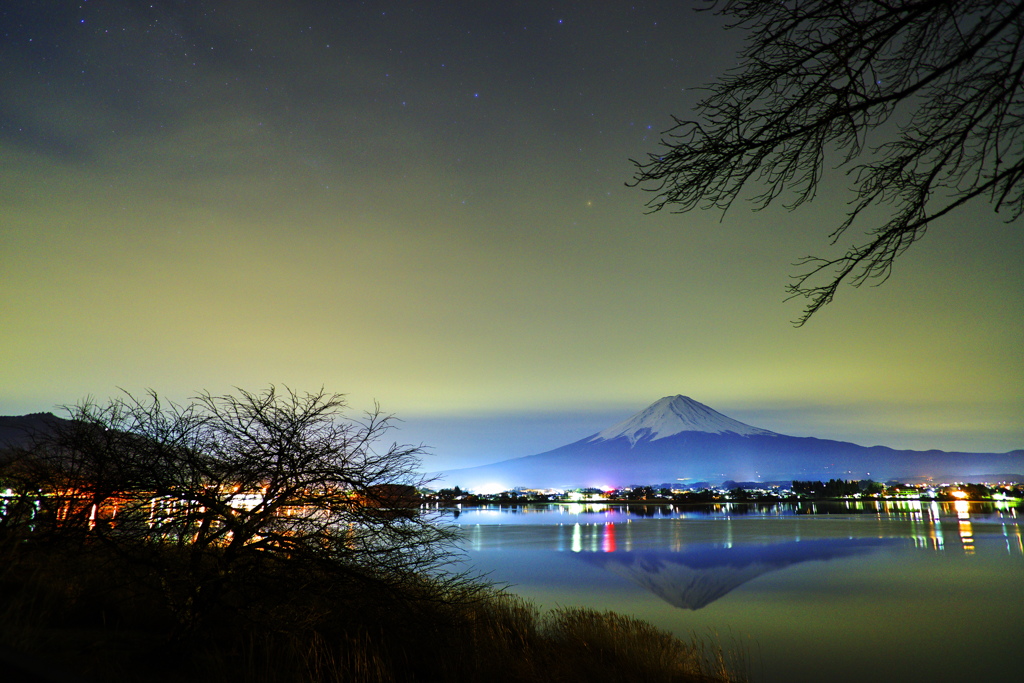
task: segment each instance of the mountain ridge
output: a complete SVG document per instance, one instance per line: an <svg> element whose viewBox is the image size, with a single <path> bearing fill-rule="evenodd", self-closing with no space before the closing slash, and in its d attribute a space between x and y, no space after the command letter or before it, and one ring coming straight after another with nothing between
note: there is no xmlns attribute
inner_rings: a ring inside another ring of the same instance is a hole
<svg viewBox="0 0 1024 683"><path fill-rule="evenodd" d="M1024 449L1000 453L982 453L902 450L879 445L861 446L853 443L815 437L795 437L744 424L683 395L663 397L632 416L594 434L552 450L478 466L436 473L446 485L456 485L472 490L524 488L567 488L588 487L609 488L636 485L695 482L806 480L829 479L922 480L938 477L975 477L996 473L1024 474Z"/></svg>

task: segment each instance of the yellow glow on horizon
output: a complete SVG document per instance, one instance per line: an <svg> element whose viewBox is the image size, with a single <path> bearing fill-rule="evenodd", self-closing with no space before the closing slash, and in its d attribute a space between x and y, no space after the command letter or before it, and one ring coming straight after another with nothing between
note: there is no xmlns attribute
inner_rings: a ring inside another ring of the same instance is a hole
<svg viewBox="0 0 1024 683"><path fill-rule="evenodd" d="M46 79L38 78L34 43L11 42L6 71L13 126L0 135L0 265L4 297L0 342L0 416L52 410L58 405L152 388L169 399L277 385L345 393L356 415L376 402L399 417L504 416L510 435L522 414L621 412L623 418L663 396L682 393L728 414L736 406L781 418L758 426L790 433L906 447L988 451L1024 447L1024 361L1020 314L1024 307L1024 251L1019 224L1007 225L986 206L970 209L913 246L883 287L841 287L835 301L799 331L790 326L804 302L784 300L793 261L808 252L829 256L828 229L842 219L842 196L822 185L820 199L792 213L774 205L756 214L738 206L724 219L714 211L645 215L643 191L625 186L635 159L654 148L630 126L638 101L606 86L601 68L571 70L598 129L553 112L534 87L499 68L478 73L500 97L463 98L452 71L412 59L399 87L382 44L423 38L359 24L348 57L277 29L244 32L257 49L238 60L163 62L174 50L154 49L148 32L132 36L127 60L107 37L81 30L66 38L99 60L85 72L52 63ZM657 86L694 66L657 59L635 73L652 125L661 126L682 96ZM293 17L311 15L342 32L354 29L336 13L290 7L287 13L268 6L236 12L238 26L285 27ZM607 53L573 52L573 60L636 54L631 42L604 36ZM102 96L114 78L135 76L132 98ZM685 44L664 31L650 55ZM380 91L380 73L390 73L394 91ZM533 74L528 51L516 67Z"/></svg>

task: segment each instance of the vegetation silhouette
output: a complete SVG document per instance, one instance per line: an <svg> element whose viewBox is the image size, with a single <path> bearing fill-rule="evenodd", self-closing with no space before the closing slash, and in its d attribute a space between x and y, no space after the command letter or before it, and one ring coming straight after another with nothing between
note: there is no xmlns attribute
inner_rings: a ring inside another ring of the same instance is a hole
<svg viewBox="0 0 1024 683"><path fill-rule="evenodd" d="M480 577L461 570L457 531L436 510L419 504L421 448L381 442L393 419L376 408L359 420L346 419L344 397L322 391L304 394L272 387L262 392L220 396L203 393L182 406L162 401L154 391L139 399L127 394L101 405L90 398L67 409L70 421L50 421L48 429L0 457L0 556L0 640L14 655L0 651L0 663L27 680L46 680L38 661L17 665L13 656L44 658L88 679L139 681L447 681L588 680L600 671L606 680L630 680L638 673L653 681L736 680L721 650L685 643L640 621L612 614L569 608L545 614Z"/></svg>
<svg viewBox="0 0 1024 683"><path fill-rule="evenodd" d="M901 0L890 2L813 0L797 3L728 0L711 4L749 37L738 67L705 89L707 94L696 107L697 120L677 119L661 140L662 148L638 163L633 183L654 193L649 209L686 212L698 207L726 210L747 191L757 211L780 199L790 210L814 199L827 164L844 171L852 182L848 213L829 236L835 245L859 219L874 221L876 206L888 215L838 257L806 257L796 264L804 268L787 288L791 296L810 299L795 325L800 326L833 298L840 283L884 282L896 261L937 220L980 198L1015 221L1024 208L1024 2L1004 0Z"/></svg>

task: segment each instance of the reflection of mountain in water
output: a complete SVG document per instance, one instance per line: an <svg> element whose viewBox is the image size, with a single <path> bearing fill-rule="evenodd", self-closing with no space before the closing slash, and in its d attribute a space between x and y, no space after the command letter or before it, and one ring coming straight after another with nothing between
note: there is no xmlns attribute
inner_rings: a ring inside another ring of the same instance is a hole
<svg viewBox="0 0 1024 683"><path fill-rule="evenodd" d="M680 552L660 551L646 552L580 553L578 557L628 579L652 592L677 608L697 610L722 597L737 587L765 573L806 561L824 561L866 553L880 546L901 542L897 539L822 539L762 545L749 545L727 548L719 546L697 546Z"/></svg>

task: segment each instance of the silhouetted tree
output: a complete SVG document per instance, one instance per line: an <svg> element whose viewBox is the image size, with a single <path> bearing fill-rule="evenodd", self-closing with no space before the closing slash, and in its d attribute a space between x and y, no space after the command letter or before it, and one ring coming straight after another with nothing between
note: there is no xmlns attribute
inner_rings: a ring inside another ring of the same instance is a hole
<svg viewBox="0 0 1024 683"><path fill-rule="evenodd" d="M737 487L730 490L729 496L731 500L743 501L747 500L751 498L751 493L745 489Z"/></svg>
<svg viewBox="0 0 1024 683"><path fill-rule="evenodd" d="M747 190L757 210L779 198L792 209L814 198L826 164L845 169L853 184L849 212L829 237L834 245L869 207L881 205L889 219L865 232L868 237L834 258L807 257L797 264L806 267L787 289L810 300L796 324L801 325L833 298L840 283L848 279L854 286L888 279L894 262L933 222L979 197L987 200L1010 221L1020 218L1024 203L1024 2L1003 0L792 0L788 1L728 0L711 4L750 36L739 67L706 88L708 95L697 105L698 120L677 119L662 141L664 148L637 164L636 183L655 193L649 208L686 212L698 207L725 210Z"/></svg>
<svg viewBox="0 0 1024 683"><path fill-rule="evenodd" d="M184 405L162 402L154 391L140 399L127 394L104 405L88 400L67 409L71 420L39 440L19 459L18 483L25 490L38 492L39 511L31 523L31 537L110 549L125 561L158 576L167 599L186 627L233 591L232 601L249 603L239 592L268 592L267 577L277 577L280 590L306 582L330 585L323 577L398 591L410 586L410 576L427 575L460 583L463 575L442 571L453 556L455 531L419 508L416 491L421 484L419 447L379 443L391 427L391 418L376 408L361 420L345 419L343 396L322 392L302 394L270 388L261 393L215 396L205 393Z"/></svg>
<svg viewBox="0 0 1024 683"><path fill-rule="evenodd" d="M967 494L967 498L970 500L984 500L992 498L992 492L987 486L980 484L966 483L958 486L959 490Z"/></svg>
<svg viewBox="0 0 1024 683"><path fill-rule="evenodd" d="M640 487L636 487L629 490L626 495L627 500L649 500L655 498L655 493L652 487L648 486L644 486Z"/></svg>
<svg viewBox="0 0 1024 683"><path fill-rule="evenodd" d="M858 483L858 487L861 492L867 495L870 495L882 493L884 489L884 485L879 482L876 482L870 479L862 480Z"/></svg>

